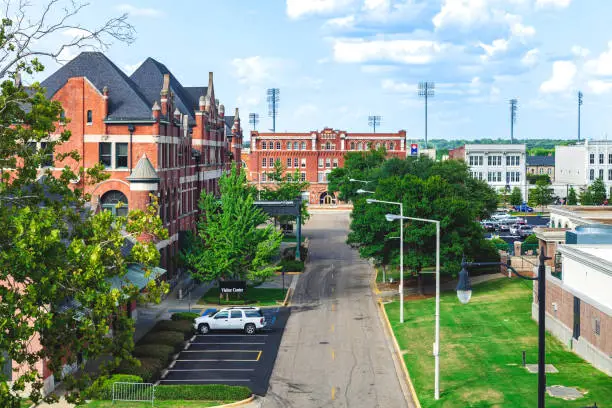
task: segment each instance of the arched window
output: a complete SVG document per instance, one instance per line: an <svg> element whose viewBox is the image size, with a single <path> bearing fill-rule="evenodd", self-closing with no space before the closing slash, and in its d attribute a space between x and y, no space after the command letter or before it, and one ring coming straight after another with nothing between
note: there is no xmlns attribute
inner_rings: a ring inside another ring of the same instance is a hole
<svg viewBox="0 0 612 408"><path fill-rule="evenodd" d="M355 150L355 144L356 143L352 142L350 144L350 150Z"/></svg>
<svg viewBox="0 0 612 408"><path fill-rule="evenodd" d="M262 141L261 144L261 148L262 150L266 150L267 146L267 143L264 141Z"/></svg>
<svg viewBox="0 0 612 408"><path fill-rule="evenodd" d="M361 142L360 141L357 145L357 150L363 150L363 146Z"/></svg>
<svg viewBox="0 0 612 408"><path fill-rule="evenodd" d="M301 148L302 150L306 150L306 142L302 142L301 144Z"/></svg>
<svg viewBox="0 0 612 408"><path fill-rule="evenodd" d="M379 144L381 143L376 143L376 150L379 150L381 145Z"/></svg>
<svg viewBox="0 0 612 408"><path fill-rule="evenodd" d="M325 146L325 150L331 150L331 144L330 142L326 142Z"/></svg>
<svg viewBox="0 0 612 408"><path fill-rule="evenodd" d="M389 150L392 151L394 150L394 144L392 141L389 145Z"/></svg>
<svg viewBox="0 0 612 408"><path fill-rule="evenodd" d="M276 148L277 150L281 150L281 144L280 142L276 142Z"/></svg>
<svg viewBox="0 0 612 408"><path fill-rule="evenodd" d="M103 211L111 211L113 215L120 216L127 216L128 212L128 201L126 196L122 192L115 190L113 190L108 192L103 195L100 201L101 207Z"/></svg>
<svg viewBox="0 0 612 408"><path fill-rule="evenodd" d="M286 146L287 150L291 150L292 145L291 142L287 142Z"/></svg>
<svg viewBox="0 0 612 408"><path fill-rule="evenodd" d="M299 147L297 146L299 145L298 142L294 142L293 144L293 148L294 150L298 150Z"/></svg>

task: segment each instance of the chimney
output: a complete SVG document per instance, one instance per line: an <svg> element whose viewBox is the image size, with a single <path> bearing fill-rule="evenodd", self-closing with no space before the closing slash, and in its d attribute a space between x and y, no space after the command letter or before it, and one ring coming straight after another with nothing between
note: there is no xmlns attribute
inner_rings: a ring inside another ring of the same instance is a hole
<svg viewBox="0 0 612 408"><path fill-rule="evenodd" d="M224 118L225 114L225 108L223 104L221 104L219 108L219 112L220 118Z"/></svg>
<svg viewBox="0 0 612 408"><path fill-rule="evenodd" d="M106 118L108 115L108 106L109 90L108 86L104 86L103 91L103 98L104 102L103 103L103 118Z"/></svg>
<svg viewBox="0 0 612 408"><path fill-rule="evenodd" d="M177 107L174 112L174 118L176 121L180 121L181 117L181 113Z"/></svg>
<svg viewBox="0 0 612 408"><path fill-rule="evenodd" d="M169 112L168 93L169 95L169 85L170 79L169 74L164 74L163 79L163 84L162 89L160 94L161 98L161 115L163 116L167 116Z"/></svg>
<svg viewBox="0 0 612 408"><path fill-rule="evenodd" d="M204 96L202 94L199 99L199 111L202 112L205 110L206 102L206 100Z"/></svg>

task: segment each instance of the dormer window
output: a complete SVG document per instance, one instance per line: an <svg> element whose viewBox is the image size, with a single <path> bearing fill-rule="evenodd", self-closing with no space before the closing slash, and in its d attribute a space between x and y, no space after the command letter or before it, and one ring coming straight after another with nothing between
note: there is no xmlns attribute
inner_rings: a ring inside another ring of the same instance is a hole
<svg viewBox="0 0 612 408"><path fill-rule="evenodd" d="M88 110L87 113L87 123L88 125L92 124L93 120L92 110Z"/></svg>
<svg viewBox="0 0 612 408"><path fill-rule="evenodd" d="M66 120L65 111L63 110L61 110L60 115L59 122L62 124L64 124Z"/></svg>

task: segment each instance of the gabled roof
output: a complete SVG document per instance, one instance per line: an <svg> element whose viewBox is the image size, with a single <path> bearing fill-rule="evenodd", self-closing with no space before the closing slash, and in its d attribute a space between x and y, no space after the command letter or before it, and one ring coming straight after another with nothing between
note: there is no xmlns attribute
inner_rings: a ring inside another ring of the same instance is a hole
<svg viewBox="0 0 612 408"><path fill-rule="evenodd" d="M208 92L208 87L184 87L185 90L190 97L191 99L191 104L195 110L199 109L199 100L200 96L206 96Z"/></svg>
<svg viewBox="0 0 612 408"><path fill-rule="evenodd" d="M527 156L526 161L526 165L529 166L555 166L555 157L553 156Z"/></svg>
<svg viewBox="0 0 612 408"><path fill-rule="evenodd" d="M226 116L224 117L225 121L225 125L229 130L230 132L233 127L234 121L235 116Z"/></svg>
<svg viewBox="0 0 612 408"><path fill-rule="evenodd" d="M195 123L195 108L198 104L193 105L193 99L191 93L187 92L181 84L165 65L149 57L140 66L130 77L143 93L151 106L156 100L160 100L160 93L163 87L163 78L165 74L169 74L170 78L170 89L174 96L174 102L176 107L184 114L189 114L190 123Z"/></svg>
<svg viewBox="0 0 612 408"><path fill-rule="evenodd" d="M145 120L152 119L151 106L138 87L132 80L101 52L83 52L76 57L42 82L42 86L47 89L47 97L50 98L58 92L67 82L72 77L85 77L101 92L106 85L109 90L109 100L108 119L121 120L138 119Z"/></svg>

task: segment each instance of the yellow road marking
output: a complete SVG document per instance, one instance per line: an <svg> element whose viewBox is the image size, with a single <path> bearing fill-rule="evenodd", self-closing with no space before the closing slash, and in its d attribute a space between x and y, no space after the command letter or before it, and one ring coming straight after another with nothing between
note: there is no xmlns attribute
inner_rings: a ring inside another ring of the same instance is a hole
<svg viewBox="0 0 612 408"><path fill-rule="evenodd" d="M337 387L332 387L331 392L331 396L332 400L335 400L336 388Z"/></svg>
<svg viewBox="0 0 612 408"><path fill-rule="evenodd" d="M335 353L333 349L332 350L331 352L332 360L335 360Z"/></svg>
<svg viewBox="0 0 612 408"><path fill-rule="evenodd" d="M260 361L259 360L262 354L262 351L259 351L258 355L256 359L256 361Z"/></svg>
<svg viewBox="0 0 612 408"><path fill-rule="evenodd" d="M335 311L335 304L332 304L332 310L331 308L332 312Z"/></svg>
<svg viewBox="0 0 612 408"><path fill-rule="evenodd" d="M331 326L331 332L334 332L335 328L335 326L333 323Z"/></svg>

